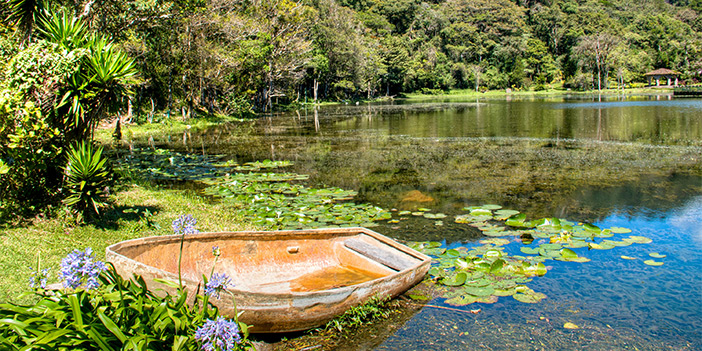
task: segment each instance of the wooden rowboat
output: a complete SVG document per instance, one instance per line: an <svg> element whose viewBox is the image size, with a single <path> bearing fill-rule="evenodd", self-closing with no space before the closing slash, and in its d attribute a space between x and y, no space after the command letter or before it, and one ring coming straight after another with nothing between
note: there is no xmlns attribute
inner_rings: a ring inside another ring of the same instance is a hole
<svg viewBox="0 0 702 351"><path fill-rule="evenodd" d="M336 316L376 295L394 297L420 282L428 271L431 258L366 228L341 228L291 231L203 233L185 236L181 269L184 286L192 293L202 281L202 275L209 276L214 264L212 246L218 246L221 254L214 268L215 273L226 273L232 280L228 290L234 297L239 311L244 311L239 319L252 326L251 332L260 333L300 331L322 325ZM119 274L129 279L134 274L142 275L151 290L160 289L174 294L176 289L154 281L158 278L178 282L178 260L181 236L176 235L136 239L118 243L106 248L106 259L114 264ZM221 300L211 299L222 314L230 317L234 315L234 306L231 298L223 294Z"/></svg>

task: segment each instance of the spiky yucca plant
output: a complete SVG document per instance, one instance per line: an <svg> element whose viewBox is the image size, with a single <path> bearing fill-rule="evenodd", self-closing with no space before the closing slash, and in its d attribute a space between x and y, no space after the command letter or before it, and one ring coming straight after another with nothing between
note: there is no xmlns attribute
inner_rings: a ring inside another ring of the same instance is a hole
<svg viewBox="0 0 702 351"><path fill-rule="evenodd" d="M103 189L107 183L109 175L106 165L106 160L102 155L103 147L94 148L90 142L82 141L71 147L68 156L68 162L66 168L66 187L69 194L62 202L80 214L84 216L94 213L99 215L99 209L105 205L105 193Z"/></svg>

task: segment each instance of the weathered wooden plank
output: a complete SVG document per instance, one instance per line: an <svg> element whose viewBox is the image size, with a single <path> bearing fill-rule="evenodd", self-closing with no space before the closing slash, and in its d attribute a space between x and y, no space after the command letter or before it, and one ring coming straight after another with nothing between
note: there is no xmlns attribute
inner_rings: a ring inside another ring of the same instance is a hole
<svg viewBox="0 0 702 351"><path fill-rule="evenodd" d="M401 271L415 265L419 261L407 255L403 254L395 250L391 251L382 249L382 248L365 242L355 238L351 238L345 241L345 247L350 249L379 263L397 271Z"/></svg>

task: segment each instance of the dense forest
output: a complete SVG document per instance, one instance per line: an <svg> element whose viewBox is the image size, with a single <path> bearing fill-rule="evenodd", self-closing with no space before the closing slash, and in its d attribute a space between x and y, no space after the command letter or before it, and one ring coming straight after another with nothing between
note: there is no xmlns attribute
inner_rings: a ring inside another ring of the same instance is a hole
<svg viewBox="0 0 702 351"><path fill-rule="evenodd" d="M669 68L680 72L684 82L696 82L702 69L701 1L697 0L476 0L242 0L128 0L68 0L59 4L68 7L93 31L105 34L133 58L140 74L132 87L134 93L131 102L141 109L177 110L189 116L199 109L226 114L250 111L265 111L277 100L284 102L368 98L416 91L432 93L454 89L530 89L567 88L583 90L625 86L645 81L643 73L658 68ZM13 55L12 40L18 23L8 20L4 29L5 40L0 55ZM9 4L39 7L50 5L35 1L5 0ZM3 18L11 18L11 6L3 6Z"/></svg>

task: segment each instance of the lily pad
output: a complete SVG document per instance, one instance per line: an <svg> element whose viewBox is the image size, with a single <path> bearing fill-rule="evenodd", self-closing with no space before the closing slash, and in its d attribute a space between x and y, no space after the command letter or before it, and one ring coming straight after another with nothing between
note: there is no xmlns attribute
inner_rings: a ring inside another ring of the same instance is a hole
<svg viewBox="0 0 702 351"><path fill-rule="evenodd" d="M628 238L626 238L622 240L629 241L630 241L634 243L643 244L647 244L652 242L652 239L642 236L631 236Z"/></svg>
<svg viewBox="0 0 702 351"><path fill-rule="evenodd" d="M489 239L483 239L479 241L480 243L485 244L492 244L498 246L506 245L510 243L510 240L499 238L491 238Z"/></svg>
<svg viewBox="0 0 702 351"><path fill-rule="evenodd" d="M666 255L665 255L655 252L651 252L653 253L649 253L649 256L653 258L664 258L668 256Z"/></svg>
<svg viewBox="0 0 702 351"><path fill-rule="evenodd" d="M488 296L492 295L495 290L494 288L489 286L481 287L467 286L465 286L461 289L467 294L475 296Z"/></svg>
<svg viewBox="0 0 702 351"><path fill-rule="evenodd" d="M516 292L517 291L513 288L508 288L510 289L495 289L495 291L493 293L494 297L495 296L505 297L514 295Z"/></svg>
<svg viewBox="0 0 702 351"><path fill-rule="evenodd" d="M492 217L492 213L490 210L482 209L475 209L470 211L470 215L473 216L487 216Z"/></svg>
<svg viewBox="0 0 702 351"><path fill-rule="evenodd" d="M615 246L610 243L603 242L598 244L596 243L588 243L590 249L603 250L609 250L614 248Z"/></svg>
<svg viewBox="0 0 702 351"><path fill-rule="evenodd" d="M451 275L453 276L446 277L442 280L442 284L446 285L447 286L460 286L464 284L467 278L467 274L464 272L460 272L458 273Z"/></svg>
<svg viewBox="0 0 702 351"><path fill-rule="evenodd" d="M662 262L659 262L652 260L646 260L645 259L644 264L651 266L661 266L665 263Z"/></svg>
<svg viewBox="0 0 702 351"><path fill-rule="evenodd" d="M521 252L527 254L538 254L539 252L539 248L533 248L525 246L520 247L520 249Z"/></svg>
<svg viewBox="0 0 702 351"><path fill-rule="evenodd" d="M502 270L505 264L505 261L501 259L497 259L491 264L489 272L492 274L496 274Z"/></svg>
<svg viewBox="0 0 702 351"><path fill-rule="evenodd" d="M613 233L617 234L621 234L630 233L631 231L631 229L620 227L612 227L608 229Z"/></svg>
<svg viewBox="0 0 702 351"><path fill-rule="evenodd" d="M447 217L445 214L441 213L429 213L425 212L423 215L425 218L430 219L442 219Z"/></svg>
<svg viewBox="0 0 702 351"><path fill-rule="evenodd" d="M461 296L454 297L446 300L445 302L448 304L455 306L463 306L468 305L474 303L478 301L478 297L471 295L459 295Z"/></svg>
<svg viewBox="0 0 702 351"><path fill-rule="evenodd" d="M497 237L510 236L516 234L512 231L496 230L486 230L488 231L483 231L483 235L489 236L492 237Z"/></svg>
<svg viewBox="0 0 702 351"><path fill-rule="evenodd" d="M563 246L565 246L571 248L578 248L587 247L588 245L588 243L584 241L580 240L574 240L570 242L569 242Z"/></svg>
<svg viewBox="0 0 702 351"><path fill-rule="evenodd" d="M584 229L590 232L599 233L601 232L601 229L598 227L594 225L588 223L584 223L582 226Z"/></svg>
<svg viewBox="0 0 702 351"><path fill-rule="evenodd" d="M573 259L578 258L578 255L573 250L566 248L565 248L560 251L561 255L564 259Z"/></svg>
<svg viewBox="0 0 702 351"><path fill-rule="evenodd" d="M629 256L622 255L620 256L622 259L629 260L635 260L638 258Z"/></svg>
<svg viewBox="0 0 702 351"><path fill-rule="evenodd" d="M603 243L607 243L606 244L618 247L624 247L628 246L632 244L632 242L628 241L617 241L607 240L603 240Z"/></svg>
<svg viewBox="0 0 702 351"><path fill-rule="evenodd" d="M570 322L566 322L563 327L566 329L579 329L579 325L578 327L576 324Z"/></svg>
<svg viewBox="0 0 702 351"><path fill-rule="evenodd" d="M495 219L500 220L504 220L509 218L520 213L521 212L514 210L503 209L495 211L494 215Z"/></svg>
<svg viewBox="0 0 702 351"><path fill-rule="evenodd" d="M547 244L541 244L540 247L541 248L548 250L556 250L561 248L563 246L559 244L553 244L549 243Z"/></svg>

